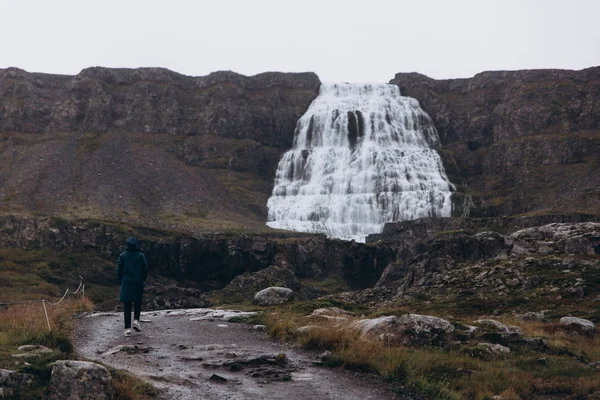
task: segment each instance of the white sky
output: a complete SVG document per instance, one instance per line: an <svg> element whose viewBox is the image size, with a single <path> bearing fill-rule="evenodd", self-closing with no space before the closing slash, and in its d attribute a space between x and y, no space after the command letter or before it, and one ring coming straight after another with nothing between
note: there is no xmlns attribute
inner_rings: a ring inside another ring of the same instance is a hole
<svg viewBox="0 0 600 400"><path fill-rule="evenodd" d="M484 70L551 68L578 69L600 65L600 0L361 0L216 0L212 1L44 0L0 0L0 68L14 66L33 72L75 74L88 66L125 67L160 66L188 75L204 75L217 70L231 70L248 75L269 71L315 71L323 81L387 82L398 72L417 71L435 78L468 77Z"/></svg>

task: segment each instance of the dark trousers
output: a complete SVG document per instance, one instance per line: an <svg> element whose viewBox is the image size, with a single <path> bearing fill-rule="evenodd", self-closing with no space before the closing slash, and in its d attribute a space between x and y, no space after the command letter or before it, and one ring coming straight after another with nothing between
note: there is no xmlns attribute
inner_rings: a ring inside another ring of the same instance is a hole
<svg viewBox="0 0 600 400"><path fill-rule="evenodd" d="M125 329L127 329L131 328L131 312L132 302L124 302L124 313ZM138 320L139 322L141 311L141 302L134 302L134 320Z"/></svg>

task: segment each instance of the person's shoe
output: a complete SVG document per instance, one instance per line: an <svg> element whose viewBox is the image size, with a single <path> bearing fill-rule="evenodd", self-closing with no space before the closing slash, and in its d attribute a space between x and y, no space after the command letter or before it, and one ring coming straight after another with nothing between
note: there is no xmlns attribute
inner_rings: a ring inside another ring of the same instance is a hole
<svg viewBox="0 0 600 400"><path fill-rule="evenodd" d="M137 331L137 332L141 332L141 328L138 320L134 320L132 325L133 329Z"/></svg>
<svg viewBox="0 0 600 400"><path fill-rule="evenodd" d="M124 333L124 336L128 337L131 336L132 332L131 329L126 329Z"/></svg>

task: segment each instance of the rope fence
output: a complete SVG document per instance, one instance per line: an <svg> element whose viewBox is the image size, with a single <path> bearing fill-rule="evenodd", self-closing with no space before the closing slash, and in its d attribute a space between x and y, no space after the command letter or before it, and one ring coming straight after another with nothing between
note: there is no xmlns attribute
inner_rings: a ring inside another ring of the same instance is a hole
<svg viewBox="0 0 600 400"><path fill-rule="evenodd" d="M44 313L48 328L49 333L51 331L51 327L47 309L47 305L52 306L58 306L70 293L70 289L67 288L63 296L56 302L50 302L44 299L38 300L25 301L13 302L0 302L0 307L6 307L15 305L34 304L41 303L43 306ZM70 294L74 295L81 292L81 299L85 301L85 286L83 283L83 277L79 276L80 282L78 288Z"/></svg>

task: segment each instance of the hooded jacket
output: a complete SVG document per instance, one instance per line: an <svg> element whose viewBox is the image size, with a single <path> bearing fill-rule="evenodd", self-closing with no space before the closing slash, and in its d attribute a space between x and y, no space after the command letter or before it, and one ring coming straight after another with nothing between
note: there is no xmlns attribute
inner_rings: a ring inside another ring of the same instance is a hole
<svg viewBox="0 0 600 400"><path fill-rule="evenodd" d="M121 286L120 289L120 301L125 302L137 302L141 301L145 281L147 277L147 262L145 257L139 248L137 239L131 236L126 243L127 247L125 252L121 253L118 259L116 269L116 274Z"/></svg>

